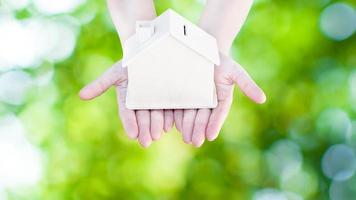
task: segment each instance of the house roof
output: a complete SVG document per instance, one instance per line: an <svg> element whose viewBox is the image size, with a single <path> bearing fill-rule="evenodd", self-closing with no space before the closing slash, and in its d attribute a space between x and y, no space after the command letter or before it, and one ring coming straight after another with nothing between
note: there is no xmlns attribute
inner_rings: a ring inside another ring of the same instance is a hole
<svg viewBox="0 0 356 200"><path fill-rule="evenodd" d="M139 55L147 51L159 41L168 37L173 37L179 42L218 66L220 61L216 39L197 26L170 9L169 9L152 21L137 22L136 34L129 38L123 45L124 51L123 66L127 66ZM141 28L140 24L145 24Z"/></svg>

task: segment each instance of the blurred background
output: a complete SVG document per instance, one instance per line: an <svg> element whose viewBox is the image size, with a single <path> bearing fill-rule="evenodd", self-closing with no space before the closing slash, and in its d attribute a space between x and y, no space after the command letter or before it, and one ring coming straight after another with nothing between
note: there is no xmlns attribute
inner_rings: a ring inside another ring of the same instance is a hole
<svg viewBox="0 0 356 200"><path fill-rule="evenodd" d="M148 199L218 199L289 200L315 199L356 200L356 44L355 31L356 25L355 0L256 0L246 24L235 41L232 52L233 57L246 68L267 93L268 101L263 105L254 104L236 90L232 109L218 139L198 149L184 144L179 133L173 130L148 149L144 149L126 137L118 117L115 93L111 90L96 100L83 103L78 97L78 90L122 57L121 45L108 13L105 1L95 0L0 0L0 200L25 199L53 200L74 199ZM198 19L204 5L205 0L155 0L157 12L161 13L168 8L172 8L194 21Z"/></svg>

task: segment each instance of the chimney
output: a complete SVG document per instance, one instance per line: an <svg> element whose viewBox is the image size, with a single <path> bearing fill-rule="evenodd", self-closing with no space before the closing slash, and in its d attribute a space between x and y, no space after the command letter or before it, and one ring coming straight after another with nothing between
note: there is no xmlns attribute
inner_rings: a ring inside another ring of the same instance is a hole
<svg viewBox="0 0 356 200"><path fill-rule="evenodd" d="M136 22L136 34L141 44L142 43L143 43L150 39L153 35L155 31L155 27L153 22L149 21L140 21Z"/></svg>

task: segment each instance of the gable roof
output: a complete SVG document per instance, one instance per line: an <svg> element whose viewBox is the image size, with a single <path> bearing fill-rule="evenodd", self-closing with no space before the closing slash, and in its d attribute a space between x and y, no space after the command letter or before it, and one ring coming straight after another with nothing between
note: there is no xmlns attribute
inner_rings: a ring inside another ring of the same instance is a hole
<svg viewBox="0 0 356 200"><path fill-rule="evenodd" d="M179 42L197 53L214 64L219 65L220 61L217 43L216 39L197 26L170 9L169 9L163 13L155 19L151 21L144 21L146 31L139 28L140 27L136 28L136 34L129 38L123 45L124 51L123 66L129 65L139 55L149 50L151 46L152 46L159 41L168 37L173 37ZM142 34L148 37L147 40L142 41ZM144 33L138 33L138 31L145 31ZM138 24L143 22L137 22Z"/></svg>

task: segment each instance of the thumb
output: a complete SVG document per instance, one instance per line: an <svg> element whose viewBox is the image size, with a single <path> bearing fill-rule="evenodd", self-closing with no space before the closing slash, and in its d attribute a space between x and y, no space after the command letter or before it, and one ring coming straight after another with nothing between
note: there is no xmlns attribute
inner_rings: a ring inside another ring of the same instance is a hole
<svg viewBox="0 0 356 200"><path fill-rule="evenodd" d="M127 80L127 69L122 67L121 61L120 61L116 63L111 67L95 80L87 85L81 89L79 95L82 100L89 100L101 95L102 94L113 85L115 84L119 84L126 80Z"/></svg>
<svg viewBox="0 0 356 200"><path fill-rule="evenodd" d="M259 104L263 104L266 100L266 96L262 89L258 86L248 73L242 66L231 59L229 57L230 61L229 61L232 66L232 77L231 77L234 83L241 89L244 94L250 98L250 99Z"/></svg>

